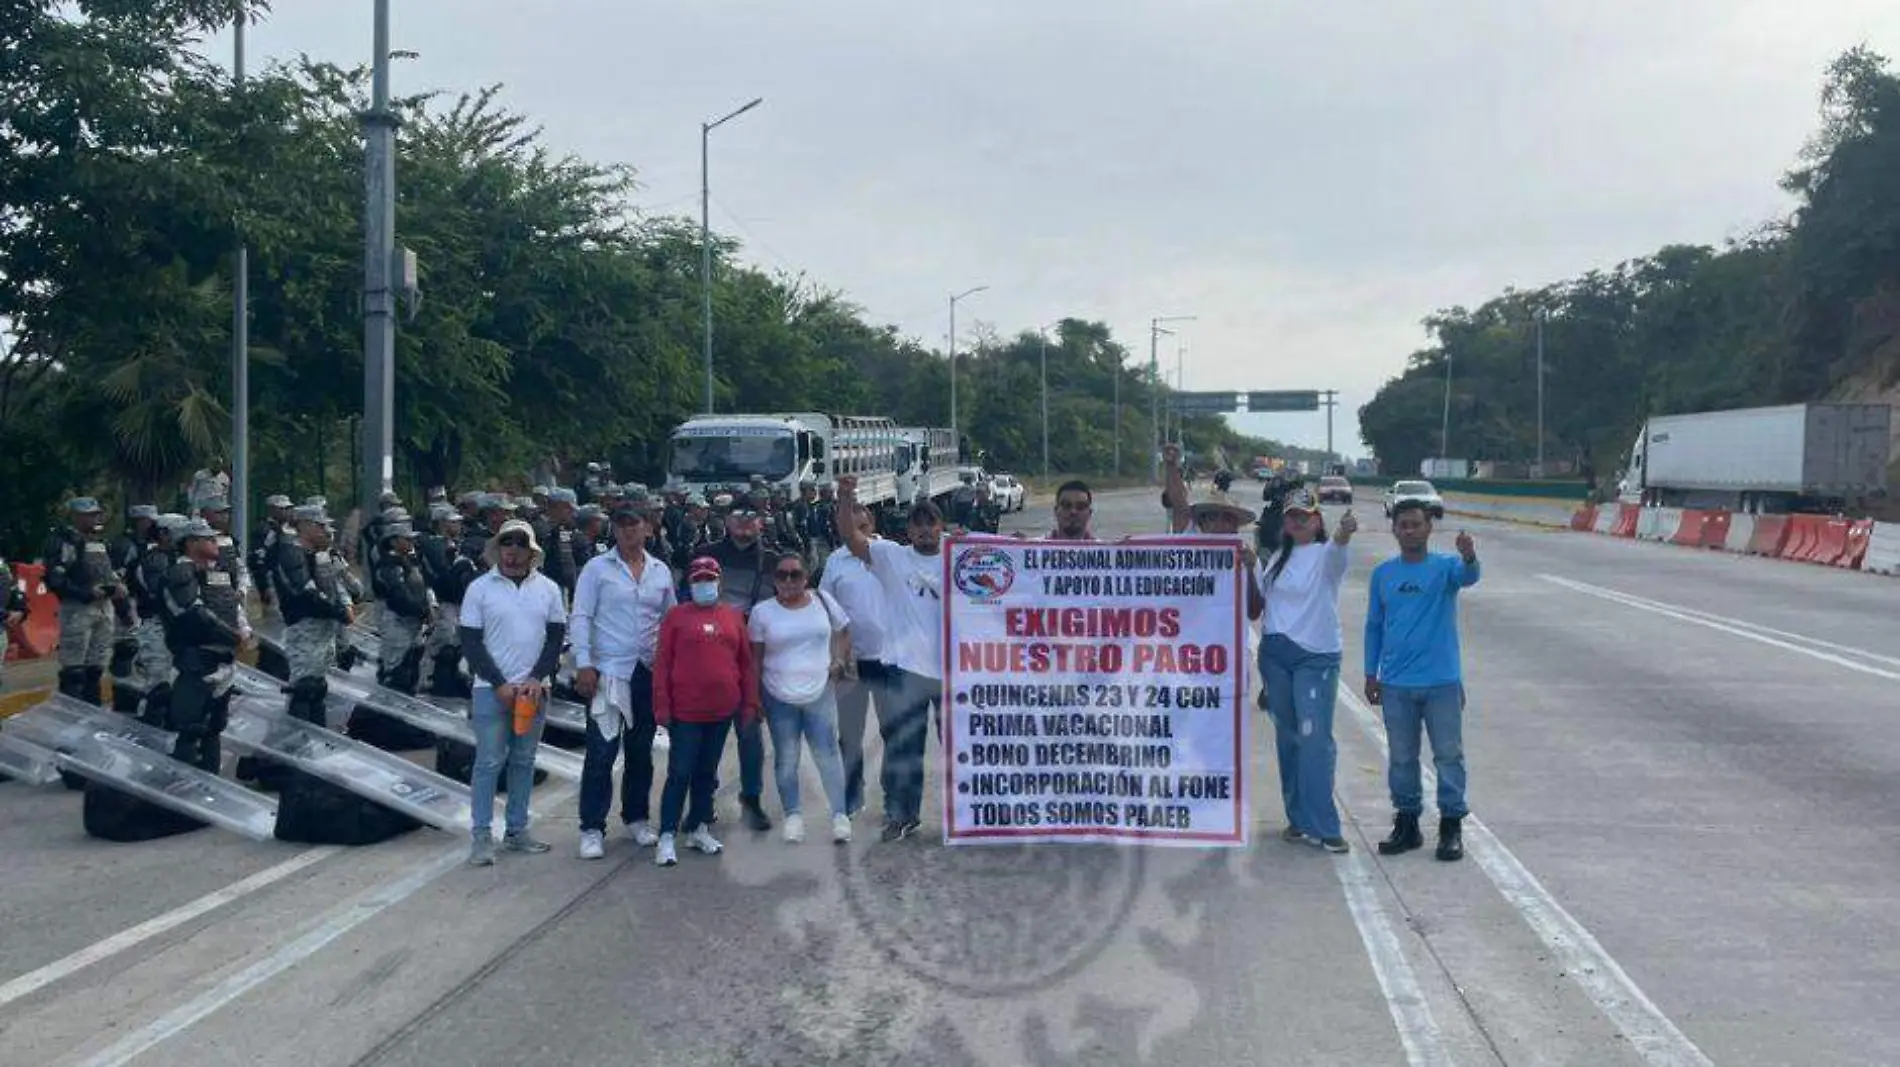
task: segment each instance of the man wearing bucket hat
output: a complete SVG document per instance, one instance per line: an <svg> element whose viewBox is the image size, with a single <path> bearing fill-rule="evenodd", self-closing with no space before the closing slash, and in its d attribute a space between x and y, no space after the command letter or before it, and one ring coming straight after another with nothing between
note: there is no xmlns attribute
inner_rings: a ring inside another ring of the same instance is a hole
<svg viewBox="0 0 1900 1067"><path fill-rule="evenodd" d="M57 657L59 666L58 691L95 705L103 704L101 685L110 656L114 633L114 601L123 601L128 593L112 568L109 549L100 532L103 510L93 497L79 497L68 503L72 524L56 529L48 540L42 561L47 589L58 598L60 609L60 633Z"/></svg>
<svg viewBox="0 0 1900 1067"><path fill-rule="evenodd" d="M372 582L381 607L379 614L380 641L378 679L381 685L413 696L419 687L423 631L435 614L435 601L415 546L415 532L408 522L394 522L382 528L378 559Z"/></svg>
<svg viewBox="0 0 1900 1067"><path fill-rule="evenodd" d="M184 527L181 557L166 574L162 597L167 641L176 671L166 725L176 734L172 757L215 774L220 766L220 736L227 723L236 652L245 639L240 630L237 598L230 594L229 576L219 567L218 531L200 518Z"/></svg>
<svg viewBox="0 0 1900 1067"><path fill-rule="evenodd" d="M1255 514L1217 487L1205 491L1197 497L1191 494L1182 469L1179 445L1164 445L1164 496L1170 503L1171 530L1180 535L1237 536L1248 523L1255 521ZM1249 619L1257 620L1264 610L1264 602L1258 582L1253 577L1257 568L1257 555L1250 545L1242 543L1240 551Z"/></svg>
<svg viewBox="0 0 1900 1067"><path fill-rule="evenodd" d="M490 569L470 585L460 610L461 645L474 678L470 715L476 739L476 756L470 784L472 813L470 866L490 866L496 861L491 821L498 781L505 767L508 781L503 849L532 854L547 852L551 846L529 835L529 804L534 772L534 757L544 725L547 689L559 665L567 621L562 592L539 568L541 550L528 523L517 519L502 524L486 548Z"/></svg>

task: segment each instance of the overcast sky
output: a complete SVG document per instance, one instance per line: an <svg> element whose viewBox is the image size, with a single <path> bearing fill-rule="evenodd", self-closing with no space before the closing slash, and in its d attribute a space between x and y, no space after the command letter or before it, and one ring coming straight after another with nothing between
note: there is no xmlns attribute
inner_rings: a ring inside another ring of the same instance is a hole
<svg viewBox="0 0 1900 1067"><path fill-rule="evenodd" d="M988 284L958 308L965 344L979 323L1006 334L1069 316L1106 320L1129 347L1145 354L1150 316L1195 314L1180 330L1187 389L1340 389L1337 447L1358 454L1356 411L1426 338L1418 321L1439 306L1478 303L1507 286L1530 287L1682 241L1719 242L1789 208L1775 183L1815 124L1818 85L1827 61L1856 42L1900 53L1900 4L1887 0L1492 0L1335 4L1298 0L969 0L930 4L867 0L394 0L393 47L422 53L396 66L396 92L504 84L507 105L538 118L555 148L638 168L646 210L697 215L699 125L759 95L766 103L712 135L713 226L741 238L755 264L803 271L934 347L945 342L949 293ZM275 13L250 36L251 62L303 53L344 63L368 61L370 0L274 0ZM1320 415L1261 416L1244 428L1314 446L1326 440ZM1161 338L1162 363L1172 374L1177 339Z"/></svg>

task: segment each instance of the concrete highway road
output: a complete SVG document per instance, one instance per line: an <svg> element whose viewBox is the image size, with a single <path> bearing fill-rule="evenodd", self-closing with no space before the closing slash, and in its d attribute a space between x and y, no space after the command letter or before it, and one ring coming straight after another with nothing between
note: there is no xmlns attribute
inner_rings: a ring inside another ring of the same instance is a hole
<svg viewBox="0 0 1900 1067"><path fill-rule="evenodd" d="M535 794L555 853L464 870L465 842L426 830L377 848L343 851L252 844L212 830L148 845L107 846L81 836L77 794L0 784L0 1061L10 1065L473 1065L526 1063L711 1065L1322 1064L1891 1064L1900 1061L1900 765L1900 584L1809 566L1454 519L1439 524L1443 550L1460 524L1475 534L1486 576L1464 602L1473 819L1464 863L1437 864L1427 850L1384 861L1371 848L1390 824L1377 713L1342 692L1338 790L1354 852L1341 857L1284 842L1269 726L1258 716L1251 743L1253 846L1230 853L1075 847L945 849L932 836L881 846L868 816L853 846L789 845L737 829L728 766L721 858L684 853L671 871L619 838L601 863L575 860L573 796L549 783ZM1366 572L1395 546L1370 504L1345 594L1346 689L1357 690ZM1159 530L1154 492L1103 494L1096 525L1104 536ZM1046 499L1011 524L1037 534L1050 525Z"/></svg>

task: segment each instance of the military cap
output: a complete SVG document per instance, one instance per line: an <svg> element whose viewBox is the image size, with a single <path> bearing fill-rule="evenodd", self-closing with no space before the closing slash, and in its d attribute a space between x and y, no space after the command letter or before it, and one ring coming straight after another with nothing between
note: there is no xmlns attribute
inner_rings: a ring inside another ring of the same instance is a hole
<svg viewBox="0 0 1900 1067"><path fill-rule="evenodd" d="M430 522L456 521L461 517L454 507L439 503L431 506L429 512Z"/></svg>
<svg viewBox="0 0 1900 1067"><path fill-rule="evenodd" d="M215 539L218 535L216 529L203 519L192 519L187 522L182 531L182 537L187 540L194 539Z"/></svg>
<svg viewBox="0 0 1900 1067"><path fill-rule="evenodd" d="M137 504L128 508L128 517L132 519L140 519L155 520L159 517L159 513L155 505L145 504Z"/></svg>
<svg viewBox="0 0 1900 1067"><path fill-rule="evenodd" d="M297 522L324 523L328 522L328 517L324 508L309 504L296 507L293 511L293 519Z"/></svg>
<svg viewBox="0 0 1900 1067"><path fill-rule="evenodd" d="M397 538L413 539L416 535L412 526L407 520L391 523L382 532L381 541L386 542Z"/></svg>
<svg viewBox="0 0 1900 1067"><path fill-rule="evenodd" d="M103 510L96 499L92 497L78 497L69 501L67 507L73 514L100 514Z"/></svg>
<svg viewBox="0 0 1900 1067"><path fill-rule="evenodd" d="M278 509L285 509L293 507L293 502L287 495L279 494L273 494L267 498L266 503L267 508Z"/></svg>
<svg viewBox="0 0 1900 1067"><path fill-rule="evenodd" d="M577 494L571 489L563 487L556 487L546 493L549 504L562 503L573 505L578 503Z"/></svg>
<svg viewBox="0 0 1900 1067"><path fill-rule="evenodd" d="M204 501L199 508L200 512L215 511L231 511L231 506L227 498L221 497L213 497Z"/></svg>

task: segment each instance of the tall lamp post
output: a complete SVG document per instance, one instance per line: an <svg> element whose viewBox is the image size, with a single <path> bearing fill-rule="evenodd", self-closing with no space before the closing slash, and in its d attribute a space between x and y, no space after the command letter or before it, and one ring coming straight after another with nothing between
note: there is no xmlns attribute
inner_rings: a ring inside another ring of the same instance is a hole
<svg viewBox="0 0 1900 1067"><path fill-rule="evenodd" d="M980 285L949 296L949 320L948 355L950 386L950 427L961 455L960 425L958 419L957 341L956 328L956 306L960 300L988 289L988 285Z"/></svg>
<svg viewBox="0 0 1900 1067"><path fill-rule="evenodd" d="M240 556L248 558L250 533L249 512L249 465L248 294L248 249L240 227L234 260L232 363L232 403L231 496L233 533L238 543ZM234 21L234 87L238 96L242 98L245 79L245 17L241 12Z"/></svg>
<svg viewBox="0 0 1900 1067"><path fill-rule="evenodd" d="M1441 427L1441 438L1440 459L1449 459L1448 437L1449 433L1449 417L1453 368L1453 358L1451 352L1447 350L1442 422Z"/></svg>
<svg viewBox="0 0 1900 1067"><path fill-rule="evenodd" d="M1197 316L1189 315L1170 316L1159 316L1151 319L1150 367L1151 405L1150 419L1151 453L1151 476L1158 481L1160 474L1160 456L1162 441L1159 417L1159 400L1161 381L1158 368L1158 339L1162 331L1161 323L1195 321Z"/></svg>
<svg viewBox="0 0 1900 1067"><path fill-rule="evenodd" d="M364 297L363 303L365 412L362 455L361 504L366 514L374 513L380 493L393 481L393 420L395 305L394 279L395 133L400 120L390 109L390 0L375 0L374 11L371 108L362 115L366 144L365 169L366 205Z"/></svg>
<svg viewBox="0 0 1900 1067"><path fill-rule="evenodd" d="M703 325L704 413L711 414L714 409L713 335L711 271L712 255L710 240L709 205L709 146L710 134L713 130L761 104L764 98L756 98L714 121L702 123L702 242L701 275Z"/></svg>
<svg viewBox="0 0 1900 1067"><path fill-rule="evenodd" d="M1047 366L1048 344L1047 330L1052 326L1060 329L1062 321L1037 328L1041 342L1040 361L1040 383L1042 474L1045 480L1050 476L1049 422L1048 398L1049 399Z"/></svg>
<svg viewBox="0 0 1900 1067"><path fill-rule="evenodd" d="M1536 447L1536 477L1540 479L1545 477L1545 389L1544 385L1545 365L1544 328L1546 313L1539 308L1536 323L1537 442Z"/></svg>

